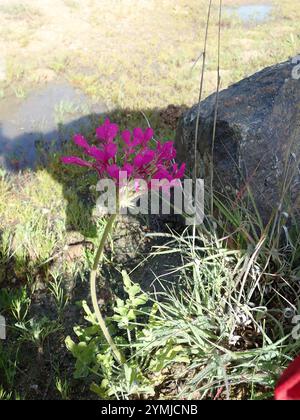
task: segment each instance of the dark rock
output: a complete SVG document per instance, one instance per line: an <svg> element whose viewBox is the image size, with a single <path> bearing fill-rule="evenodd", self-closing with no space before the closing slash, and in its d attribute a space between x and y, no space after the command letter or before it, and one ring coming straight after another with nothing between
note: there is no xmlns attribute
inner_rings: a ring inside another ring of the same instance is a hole
<svg viewBox="0 0 300 420"><path fill-rule="evenodd" d="M220 92L217 116L216 135L213 154L212 149L213 130L216 101L215 93L200 103L200 115L197 146L197 175L205 178L206 185L210 185L211 163L213 158L214 178L214 187L215 191L232 195L235 200L248 195L250 190L264 221L268 220L273 211L279 208L289 214L300 212L300 173L299 169L300 149L300 81L292 78L293 62L286 62L265 69ZM194 146L197 116L199 107L195 105L180 120L177 132L176 143L179 161L186 161L190 173L194 173ZM284 203L281 198L283 190L286 190Z"/></svg>

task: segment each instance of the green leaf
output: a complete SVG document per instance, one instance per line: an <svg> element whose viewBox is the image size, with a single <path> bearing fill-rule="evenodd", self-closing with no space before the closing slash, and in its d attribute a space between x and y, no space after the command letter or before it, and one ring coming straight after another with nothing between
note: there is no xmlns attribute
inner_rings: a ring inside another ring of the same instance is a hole
<svg viewBox="0 0 300 420"><path fill-rule="evenodd" d="M101 383L101 385L100 386L94 383L91 384L90 389L93 392L97 395L102 399L107 399L112 395L109 391L109 381L106 379L104 379Z"/></svg>
<svg viewBox="0 0 300 420"><path fill-rule="evenodd" d="M165 347L161 348L156 351L155 358L152 359L150 363L149 370L153 372L159 372L169 365L171 363L189 363L189 358L183 346L179 345L175 345L171 339Z"/></svg>
<svg viewBox="0 0 300 420"><path fill-rule="evenodd" d="M131 387L133 383L135 378L134 371L129 365L125 364L124 367L125 378L128 385Z"/></svg>

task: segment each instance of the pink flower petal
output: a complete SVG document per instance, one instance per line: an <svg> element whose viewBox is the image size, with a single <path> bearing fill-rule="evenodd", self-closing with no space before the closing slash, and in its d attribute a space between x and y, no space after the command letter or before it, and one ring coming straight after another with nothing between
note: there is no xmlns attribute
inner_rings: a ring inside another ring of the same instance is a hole
<svg viewBox="0 0 300 420"><path fill-rule="evenodd" d="M80 135L81 134L76 134L73 139L74 143L79 146L85 149L88 149L89 147L89 145L87 141L84 136Z"/></svg>
<svg viewBox="0 0 300 420"><path fill-rule="evenodd" d="M144 134L142 129L138 127L133 130L133 134L134 138L140 139L138 140L141 141L144 139Z"/></svg>
<svg viewBox="0 0 300 420"><path fill-rule="evenodd" d="M119 176L120 169L117 164L114 164L107 166L106 170L108 174L110 177L115 179L118 180Z"/></svg>
<svg viewBox="0 0 300 420"><path fill-rule="evenodd" d="M133 165L129 164L130 163L125 163L123 166L122 171L126 172L127 174L128 179L132 174L134 170L134 169Z"/></svg>
<svg viewBox="0 0 300 420"><path fill-rule="evenodd" d="M101 150L94 146L93 146L89 148L88 154L92 157L101 162L104 162L105 160L106 155L105 152L101 151Z"/></svg>
<svg viewBox="0 0 300 420"><path fill-rule="evenodd" d="M106 145L104 150L106 155L106 159L108 160L115 157L118 149L116 144L114 143L108 143L110 144Z"/></svg>
<svg viewBox="0 0 300 420"><path fill-rule="evenodd" d="M158 167L158 168L157 172L153 175L153 179L163 180L164 179L169 180L173 179L172 178L166 168L162 167Z"/></svg>
<svg viewBox="0 0 300 420"><path fill-rule="evenodd" d="M173 165L174 177L178 178L180 179L184 177L185 169L186 169L186 165L187 164L183 163L178 170L178 165L176 164Z"/></svg>
<svg viewBox="0 0 300 420"><path fill-rule="evenodd" d="M100 140L108 143L113 141L117 135L119 128L117 124L112 124L108 118L107 118L104 123L103 125L99 126L96 130L96 137Z"/></svg>
<svg viewBox="0 0 300 420"><path fill-rule="evenodd" d="M85 167L91 167L92 165L88 162L80 158L73 156L69 156L65 157L62 157L61 159L62 163L69 165L75 165Z"/></svg>
<svg viewBox="0 0 300 420"><path fill-rule="evenodd" d="M131 143L131 134L130 130L124 130L121 134L121 136L124 142L128 145L132 144Z"/></svg>
<svg viewBox="0 0 300 420"><path fill-rule="evenodd" d="M176 151L174 147L174 143L171 141L169 141L165 143L161 145L162 144L158 144L158 149L160 153L160 159L163 160L171 160L175 158L176 156Z"/></svg>
<svg viewBox="0 0 300 420"><path fill-rule="evenodd" d="M138 168L142 167L144 162L144 159L142 154L137 154L134 159L133 164L134 162L134 166L136 166Z"/></svg>
<svg viewBox="0 0 300 420"><path fill-rule="evenodd" d="M147 150L143 153L144 161L144 165L148 165L152 160L153 162L153 160L155 156L155 151L149 149Z"/></svg>
<svg viewBox="0 0 300 420"><path fill-rule="evenodd" d="M152 128L148 128L145 130L144 137L145 142L147 142L152 139L152 138L154 135L154 130Z"/></svg>

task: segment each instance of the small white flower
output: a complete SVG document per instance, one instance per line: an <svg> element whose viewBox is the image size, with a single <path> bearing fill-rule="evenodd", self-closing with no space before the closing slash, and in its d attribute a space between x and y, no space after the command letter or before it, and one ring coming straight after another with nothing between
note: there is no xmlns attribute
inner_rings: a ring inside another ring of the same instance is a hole
<svg viewBox="0 0 300 420"><path fill-rule="evenodd" d="M283 312L285 318L287 319L291 319L295 316L295 312L294 309L290 308L285 308Z"/></svg>

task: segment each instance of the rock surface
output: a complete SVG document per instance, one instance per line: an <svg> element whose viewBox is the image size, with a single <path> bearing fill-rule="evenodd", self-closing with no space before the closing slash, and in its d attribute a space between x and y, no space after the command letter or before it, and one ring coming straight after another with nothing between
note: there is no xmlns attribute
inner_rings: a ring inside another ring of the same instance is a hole
<svg viewBox="0 0 300 420"><path fill-rule="evenodd" d="M187 162L188 169L193 173L194 163L194 145L198 108L200 113L197 147L198 174L205 179L206 185L210 184L209 179L213 160L214 174L214 191L229 193L236 199L246 196L251 191L264 221L268 221L273 211L279 208L290 215L300 213L300 172L299 168L300 150L300 81L292 77L293 62L286 62L265 69L220 92L214 149L212 154L212 143L216 98L215 93L200 103L200 110L197 104L181 117L177 131L176 144L178 155L178 160ZM284 202L281 201L283 188L286 192Z"/></svg>

